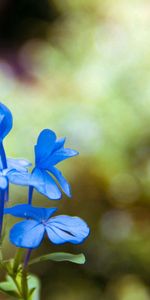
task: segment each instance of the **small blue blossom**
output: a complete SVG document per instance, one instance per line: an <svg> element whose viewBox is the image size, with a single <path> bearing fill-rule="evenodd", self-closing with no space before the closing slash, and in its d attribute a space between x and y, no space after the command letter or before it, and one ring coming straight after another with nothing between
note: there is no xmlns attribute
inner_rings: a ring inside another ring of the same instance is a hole
<svg viewBox="0 0 150 300"><path fill-rule="evenodd" d="M16 183L16 178L14 181L13 178L21 177L20 176L20 172L24 173L23 174L27 172L27 168L31 165L27 160L21 159L16 159L8 158L7 160L5 153L2 142L6 135L8 134L12 127L13 123L12 115L8 108L4 105L5 104L0 103L0 189L5 190L7 194L7 189L9 181L12 183ZM4 199L0 199L2 202L3 200ZM5 193L1 194L4 195L4 194Z"/></svg>
<svg viewBox="0 0 150 300"><path fill-rule="evenodd" d="M61 188L67 196L71 197L70 185L59 170L54 166L64 160L77 155L78 152L69 148L64 148L65 138L61 138L57 139L56 135L53 131L48 129L44 129L40 134L38 138L37 143L35 146L35 167L32 172L31 179L31 183L38 191L46 196L51 199L61 199L61 192L53 177L57 180ZM52 175L52 176L48 173L49 171Z"/></svg>
<svg viewBox="0 0 150 300"><path fill-rule="evenodd" d="M3 145L3 140L10 131L12 127L13 123L12 115L8 108L4 105L1 102L0 105L0 239L1 237L3 223L3 219L4 205L5 200L8 200L8 182L6 174L2 171L5 169L7 169L7 161L5 151Z"/></svg>
<svg viewBox="0 0 150 300"><path fill-rule="evenodd" d="M40 245L44 237L45 233L47 234L48 238L52 243L57 244L63 244L67 242L74 244L79 244L83 242L87 238L89 234L89 228L83 220L78 217L72 217L65 215L60 215L52 218L53 213L58 209L56 208L44 208L34 207L30 205L26 204L21 205L17 205L10 208L5 208L5 214L9 214L21 218L27 218L27 220L18 223L13 226L10 232L10 240L14 245L18 247L27 248L31 249L36 248Z"/></svg>
<svg viewBox="0 0 150 300"><path fill-rule="evenodd" d="M7 168L5 169L0 170L0 189L1 189L5 190L7 187L9 182L16 184L17 178L18 178L22 177L28 173L27 167L31 165L30 164L27 160L23 159L16 159L8 158L7 161ZM20 185L21 185L21 182L22 181L18 181ZM23 183L22 185L24 185L24 181Z"/></svg>
<svg viewBox="0 0 150 300"><path fill-rule="evenodd" d="M2 141L9 132L11 130L13 123L12 115L10 111L4 104L0 103L0 142L2 142Z"/></svg>
<svg viewBox="0 0 150 300"><path fill-rule="evenodd" d="M0 169L7 168L7 165L5 151L3 145L3 140L5 137L10 131L12 127L13 123L12 115L8 108L4 105L5 104L0 103Z"/></svg>
<svg viewBox="0 0 150 300"><path fill-rule="evenodd" d="M15 175L16 174L10 174L9 178L14 184L18 184L34 187L37 191L46 196L50 199L57 200L61 198L61 193L59 185L61 188L67 196L71 197L70 185L59 170L54 166L64 160L74 156L78 155L78 152L69 148L64 148L65 138L61 138L57 139L56 134L52 131L48 129L44 129L40 134L38 138L37 143L35 146L35 168L33 169L31 174L27 173L23 173ZM29 203L31 204L32 193L32 189L30 189L29 194ZM58 184L54 181L57 180Z"/></svg>

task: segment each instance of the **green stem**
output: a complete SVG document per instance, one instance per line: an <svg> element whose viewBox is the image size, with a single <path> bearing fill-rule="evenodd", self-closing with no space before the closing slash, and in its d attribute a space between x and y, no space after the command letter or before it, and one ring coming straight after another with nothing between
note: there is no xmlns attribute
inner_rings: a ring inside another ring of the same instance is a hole
<svg viewBox="0 0 150 300"><path fill-rule="evenodd" d="M22 257L24 252L24 249L20 248L19 248L16 253L13 266L13 273L16 274L18 270L18 268L22 261Z"/></svg>
<svg viewBox="0 0 150 300"><path fill-rule="evenodd" d="M13 280L17 288L19 296L20 297L22 297L22 293L21 288L19 284L16 279L16 276L11 275L11 277ZM20 298L20 299L21 299L22 298ZM25 298L25 300L26 300L26 299Z"/></svg>
<svg viewBox="0 0 150 300"><path fill-rule="evenodd" d="M0 244L0 262L4 261L3 260L2 247Z"/></svg>
<svg viewBox="0 0 150 300"><path fill-rule="evenodd" d="M32 205L32 201L34 188L33 186L29 186L28 195L28 204L31 205ZM27 254L24 261L24 269L26 269L31 255L32 249L28 249L27 252Z"/></svg>
<svg viewBox="0 0 150 300"><path fill-rule="evenodd" d="M27 271L28 270L24 269L22 271L21 285L22 295L24 300L28 300L28 293L29 295L28 290L28 286L27 275Z"/></svg>
<svg viewBox="0 0 150 300"><path fill-rule="evenodd" d="M0 243L2 243L2 231L3 223L4 211L5 197L5 190L0 189Z"/></svg>

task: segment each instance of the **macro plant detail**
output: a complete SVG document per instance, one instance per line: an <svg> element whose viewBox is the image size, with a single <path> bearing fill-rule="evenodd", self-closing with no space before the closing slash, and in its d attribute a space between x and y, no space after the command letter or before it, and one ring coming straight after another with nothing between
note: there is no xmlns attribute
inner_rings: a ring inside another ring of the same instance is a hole
<svg viewBox="0 0 150 300"><path fill-rule="evenodd" d="M13 215L17 217L26 218L26 220L18 223L14 225L10 232L10 239L12 243L18 247L30 248L32 249L37 248L40 244L44 236L45 232L46 232L49 239L52 243L57 244L64 244L65 242L69 242L74 244L78 244L82 242L86 238L89 233L89 229L84 221L77 217L72 217L64 215L54 217L50 217L56 212L57 208L41 208L33 207L29 205L18 205L11 208L6 208L4 213Z"/></svg>
<svg viewBox="0 0 150 300"><path fill-rule="evenodd" d="M39 299L39 289L37 288L38 282L36 278L29 273L29 266L33 263L37 263L45 260L62 261L69 261L80 264L85 263L85 258L83 254L73 254L61 252L50 253L31 260L32 250L38 248L41 244L44 238L47 237L50 243L58 245L66 243L79 244L83 242L88 236L90 231L88 225L81 218L67 215L54 215L58 209L55 207L46 208L42 206L39 207L33 206L32 201L34 189L51 200L60 200L62 196L62 191L69 197L71 197L71 189L68 182L56 166L58 163L71 157L78 155L78 152L69 148L65 148L65 138L57 138L55 133L49 129L45 129L39 134L35 148L35 165L30 173L28 169L32 164L26 159L7 158L3 144L3 141L12 128L13 120L11 112L4 104L0 103L0 239L1 246L0 249L0 267L6 271L6 280L0 283L0 291L10 296L20 299L30 300L35 299ZM22 218L23 220L16 223L10 230L9 237L11 242L16 248L16 256L7 261L3 256L3 241L5 237L3 230L4 216L11 215L17 218ZM28 187L28 196L27 203L14 205L10 207L9 200L9 184L19 185Z"/></svg>

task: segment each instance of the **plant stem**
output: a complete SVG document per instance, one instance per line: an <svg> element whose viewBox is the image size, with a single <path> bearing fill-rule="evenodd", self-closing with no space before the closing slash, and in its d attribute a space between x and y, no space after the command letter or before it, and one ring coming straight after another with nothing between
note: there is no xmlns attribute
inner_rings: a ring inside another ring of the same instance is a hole
<svg viewBox="0 0 150 300"><path fill-rule="evenodd" d="M5 190L5 202L8 202L9 200L9 181L7 187Z"/></svg>
<svg viewBox="0 0 150 300"><path fill-rule="evenodd" d="M28 249L27 255L26 255L24 263L24 270L28 265L28 264L32 251L32 249Z"/></svg>
<svg viewBox="0 0 150 300"><path fill-rule="evenodd" d="M13 273L16 274L18 270L18 268L22 261L22 257L24 250L25 249L19 248L16 253L13 265Z"/></svg>
<svg viewBox="0 0 150 300"><path fill-rule="evenodd" d="M29 186L28 195L28 204L31 205L32 203L33 194L34 188L33 186ZM24 270L27 266L31 255L32 249L28 249L27 254L25 258L24 265Z"/></svg>
<svg viewBox="0 0 150 300"><path fill-rule="evenodd" d="M31 205L32 204L32 200L34 187L33 186L29 186L28 197L28 204Z"/></svg>
<svg viewBox="0 0 150 300"><path fill-rule="evenodd" d="M13 280L17 288L19 295L22 295L22 293L19 283L17 281L16 276L11 276L11 277Z"/></svg>
<svg viewBox="0 0 150 300"><path fill-rule="evenodd" d="M28 262L29 262L32 251L32 249L28 249L24 262L22 273L21 288L21 293L23 297L23 300L28 300L28 287L27 274L27 270ZM33 192L34 188L33 186L29 186L28 195L28 204L31 205L32 203Z"/></svg>
<svg viewBox="0 0 150 300"><path fill-rule="evenodd" d="M3 220L4 210L5 196L5 190L0 189L0 240L1 242L2 234Z"/></svg>
<svg viewBox="0 0 150 300"><path fill-rule="evenodd" d="M7 191L6 193L7 187L5 190L1 189L0 190L0 241L2 237L2 230L3 222L4 206L5 199L7 198ZM2 141L0 143L0 169L2 170L7 168L7 162L5 152Z"/></svg>
<svg viewBox="0 0 150 300"><path fill-rule="evenodd" d="M0 168L2 169L6 169L7 167L7 163L5 151L3 145L2 141L1 143L0 141L0 152L1 164Z"/></svg>
<svg viewBox="0 0 150 300"><path fill-rule="evenodd" d="M22 271L21 285L22 295L24 300L28 300L28 284L27 275L27 271L28 270L24 269Z"/></svg>

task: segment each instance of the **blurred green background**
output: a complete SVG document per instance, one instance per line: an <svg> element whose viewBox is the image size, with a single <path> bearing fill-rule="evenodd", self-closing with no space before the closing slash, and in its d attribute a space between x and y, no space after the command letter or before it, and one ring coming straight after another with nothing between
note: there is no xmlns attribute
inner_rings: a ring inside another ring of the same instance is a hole
<svg viewBox="0 0 150 300"><path fill-rule="evenodd" d="M3 23L8 25L0 33L0 91L1 101L10 107L14 117L14 128L5 143L8 156L17 157L24 157L34 161L33 148L39 131L44 128L50 128L57 132L58 136L67 136L67 145L79 151L81 155L59 165L72 187L73 197L70 201L64 196L61 201L50 201L34 192L34 204L53 206L58 205L60 213L77 215L85 219L91 228L91 234L89 238L83 245L77 246L64 245L59 247L51 245L46 239L40 248L33 256L42 253L48 253L52 251L67 251L77 253L84 252L87 259L86 265L81 266L65 263L44 263L31 268L31 272L37 274L41 280L41 300L150 300L150 154L150 20L150 2L146 0L105 0L77 0L31 1L29 5L21 0L12 2L13 9L0 5L0 14L3 14ZM17 188L11 187L11 202L26 201L27 193L26 188ZM5 245L6 256L11 256L15 250L7 241Z"/></svg>

